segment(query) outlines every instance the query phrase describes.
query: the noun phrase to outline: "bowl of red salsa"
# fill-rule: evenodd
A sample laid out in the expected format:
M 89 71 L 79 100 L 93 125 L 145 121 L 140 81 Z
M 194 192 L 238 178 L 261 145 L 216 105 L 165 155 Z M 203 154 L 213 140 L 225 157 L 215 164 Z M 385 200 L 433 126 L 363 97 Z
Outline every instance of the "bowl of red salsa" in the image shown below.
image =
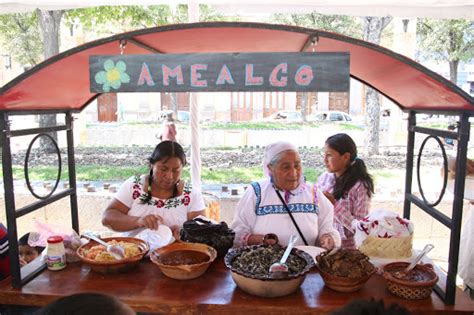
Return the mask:
M 418 264 L 413 269 L 408 272 L 403 271 L 410 264 L 407 262 L 394 262 L 384 266 L 383 271 L 383 277 L 385 278 L 388 290 L 393 294 L 406 299 L 417 300 L 427 298 L 431 295 L 433 287 L 439 279 L 431 264 Z

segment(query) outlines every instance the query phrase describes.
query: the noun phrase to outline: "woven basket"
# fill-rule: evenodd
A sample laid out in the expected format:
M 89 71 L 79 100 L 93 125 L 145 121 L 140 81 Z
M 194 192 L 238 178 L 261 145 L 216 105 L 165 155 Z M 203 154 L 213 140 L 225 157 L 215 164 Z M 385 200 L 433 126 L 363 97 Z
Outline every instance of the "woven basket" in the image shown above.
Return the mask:
M 412 235 L 404 237 L 381 238 L 373 236 L 368 236 L 364 241 L 358 248 L 361 252 L 370 257 L 393 258 L 403 258 L 412 256 L 412 242 L 413 236 Z
M 428 275 L 431 279 L 424 281 L 413 282 L 396 278 L 392 275 L 390 271 L 400 271 L 407 267 L 410 264 L 406 262 L 396 262 L 385 265 L 383 269 L 384 271 L 383 275 L 386 281 L 387 289 L 393 294 L 405 299 L 416 300 L 428 298 L 431 294 L 434 286 L 438 281 L 438 277 L 434 271 L 432 264 L 418 265 L 414 268 Z

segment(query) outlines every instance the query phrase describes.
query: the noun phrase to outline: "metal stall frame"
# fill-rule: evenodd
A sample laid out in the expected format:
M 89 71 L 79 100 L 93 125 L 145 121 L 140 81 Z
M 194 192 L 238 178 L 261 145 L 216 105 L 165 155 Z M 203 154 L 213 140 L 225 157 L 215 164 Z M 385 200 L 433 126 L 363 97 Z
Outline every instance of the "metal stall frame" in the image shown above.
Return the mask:
M 101 93 L 91 91 L 89 85 L 91 78 L 87 61 L 94 55 L 186 54 L 191 53 L 219 53 L 318 52 L 350 52 L 350 77 L 374 89 L 410 115 L 408 142 L 406 189 L 404 204 L 404 216 L 409 218 L 411 202 L 419 206 L 451 229 L 450 254 L 450 265 L 448 273 L 448 290 L 443 295 L 446 304 L 454 304 L 454 282 L 457 266 L 464 180 L 460 172 L 465 170 L 467 143 L 469 136 L 468 117 L 474 115 L 474 98 L 450 81 L 409 58 L 378 45 L 361 40 L 330 32 L 294 26 L 245 22 L 201 22 L 186 24 L 168 25 L 118 34 L 81 45 L 52 57 L 30 69 L 0 88 L 0 113 L 12 111 L 31 113 L 32 109 L 39 113 L 47 113 L 52 110 L 59 111 L 82 110 L 98 97 Z M 451 136 L 458 139 L 457 171 L 459 176 L 456 180 L 452 220 L 438 211 L 432 211 L 433 207 L 411 194 L 415 132 L 438 136 Z M 463 124 L 457 133 L 429 129 L 416 126 L 415 113 L 430 113 L 460 116 Z M 11 170 L 5 167 L 10 165 L 7 160 L 4 164 L 4 170 L 11 179 Z M 3 129 L 8 132 L 7 115 L 3 119 Z M 10 193 L 9 207 L 14 210 L 14 200 Z M 49 88 L 60 81 L 61 88 Z M 75 190 L 75 177 L 71 181 L 71 189 Z M 73 152 L 71 139 L 69 150 Z M 8 149 L 5 156 L 11 157 Z M 11 246 L 17 243 L 14 239 Z
M 416 121 L 416 113 L 426 113 L 426 111 L 410 111 L 408 121 L 407 157 L 406 162 L 406 175 L 404 209 L 403 216 L 410 220 L 411 208 L 412 203 L 451 230 L 450 231 L 450 239 L 446 285 L 444 289 L 438 284 L 434 287 L 435 292 L 441 297 L 446 304 L 451 305 L 455 304 L 456 284 L 456 277 L 458 266 L 460 239 L 462 219 L 463 204 L 465 181 L 465 176 L 456 175 L 454 186 L 454 195 L 452 207 L 452 217 L 450 218 L 435 207 L 443 197 L 446 186 L 447 177 L 447 168 L 446 157 L 443 144 L 440 142 L 439 137 L 457 139 L 456 166 L 456 174 L 466 174 L 467 148 L 470 135 L 470 125 L 469 118 L 471 115 L 467 112 L 462 113 L 448 112 L 443 113 L 437 112 L 435 114 L 455 115 L 459 117 L 459 126 L 457 131 L 448 131 L 417 126 Z M 412 193 L 414 149 L 416 133 L 428 135 L 425 141 L 431 137 L 435 138 L 441 146 L 444 159 L 445 175 L 443 186 L 440 196 L 437 202 L 433 203 L 429 203 L 420 188 L 421 199 L 416 196 Z M 423 145 L 422 145 L 418 154 L 418 159 L 417 170 L 419 187 L 421 188 L 419 171 L 420 167 L 419 159 L 422 153 Z
M 32 212 L 40 209 L 47 205 L 66 197 L 70 198 L 72 228 L 79 233 L 79 226 L 77 196 L 75 162 L 74 157 L 73 118 L 71 111 L 40 111 L 16 112 L 10 111 L 0 113 L 0 119 L 3 173 L 5 204 L 8 232 L 8 237 L 10 257 L 10 264 L 13 287 L 17 288 L 21 287 L 35 277 L 45 269 L 46 265 L 45 263 L 27 273 L 22 271 L 20 267 L 18 245 L 17 224 L 16 220 L 21 217 Z M 29 149 L 39 136 L 48 136 L 48 132 L 56 132 L 58 131 L 66 131 L 69 183 L 69 188 L 58 193 L 54 194 L 59 177 L 51 193 L 43 198 L 37 196 L 32 190 L 29 184 L 27 172 L 27 161 L 25 161 L 25 177 L 27 180 L 28 188 L 34 197 L 41 200 L 37 201 L 18 209 L 16 208 L 12 167 L 11 137 L 15 137 L 29 135 L 37 135 L 30 144 Z M 11 123 L 10 116 L 19 115 L 32 115 L 34 114 L 65 114 L 65 124 L 45 127 L 26 129 L 11 130 Z M 58 150 L 59 162 L 61 166 L 61 158 L 57 144 L 52 138 L 53 142 Z M 58 168 L 60 174 L 61 167 Z

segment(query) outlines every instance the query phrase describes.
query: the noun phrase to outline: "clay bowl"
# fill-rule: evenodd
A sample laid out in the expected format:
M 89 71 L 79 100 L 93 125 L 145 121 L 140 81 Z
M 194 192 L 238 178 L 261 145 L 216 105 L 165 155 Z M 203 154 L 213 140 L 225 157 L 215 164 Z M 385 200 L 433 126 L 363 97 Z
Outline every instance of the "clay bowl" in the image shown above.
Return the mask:
M 376 269 L 374 268 L 370 273 L 362 277 L 354 278 L 344 277 L 333 275 L 322 270 L 319 270 L 320 274 L 324 281 L 326 286 L 327 286 L 333 290 L 340 292 L 354 292 L 360 290 L 373 274 L 375 273 Z
M 163 274 L 170 278 L 181 280 L 193 279 L 199 277 L 204 274 L 210 265 L 217 257 L 217 253 L 214 248 L 205 244 L 198 243 L 177 242 L 157 249 L 151 253 L 150 258 L 152 262 L 158 266 Z
M 435 273 L 431 264 L 417 264 L 413 270 L 417 274 L 417 279 L 407 280 L 403 280 L 398 278 L 393 275 L 394 272 L 403 270 L 410 264 L 407 262 L 393 262 L 395 263 L 390 263 L 384 266 L 383 271 L 383 276 L 386 281 L 387 289 L 393 294 L 406 299 L 415 300 L 427 298 L 431 295 L 434 286 L 438 280 L 437 274 Z
M 326 286 L 335 291 L 342 292 L 354 292 L 360 290 L 364 285 L 376 271 L 376 269 L 369 261 L 367 265 L 371 268 L 368 269 L 366 274 L 359 277 L 349 277 L 337 275 L 324 270 L 320 265 L 323 257 L 327 255 L 327 252 L 324 252 L 315 257 L 318 263 L 318 267 L 320 274 L 324 281 Z M 349 250 L 345 249 L 345 251 L 353 251 Z
M 118 273 L 127 271 L 135 267 L 139 262 L 147 253 L 149 251 L 149 247 L 147 243 L 141 239 L 130 237 L 109 237 L 107 238 L 101 238 L 106 242 L 116 240 L 117 242 L 122 241 L 136 244 L 140 248 L 140 253 L 134 256 L 126 258 L 120 260 L 106 261 L 96 261 L 85 257 L 85 250 L 87 250 L 94 246 L 101 245 L 96 242 L 92 240 L 85 244 L 79 247 L 76 252 L 81 261 L 86 265 L 90 266 L 91 270 L 102 273 Z
M 295 292 L 301 285 L 310 269 L 314 266 L 314 261 L 312 257 L 305 252 L 295 248 L 292 249 L 291 254 L 296 255 L 304 260 L 306 264 L 303 269 L 296 273 L 290 274 L 281 278 L 272 278 L 269 274 L 264 276 L 258 276 L 241 271 L 233 266 L 233 261 L 244 252 L 253 250 L 265 246 L 272 246 L 270 245 L 255 245 L 238 248 L 233 248 L 229 250 L 224 259 L 226 267 L 230 269 L 233 280 L 240 289 L 252 295 L 269 298 L 285 296 Z

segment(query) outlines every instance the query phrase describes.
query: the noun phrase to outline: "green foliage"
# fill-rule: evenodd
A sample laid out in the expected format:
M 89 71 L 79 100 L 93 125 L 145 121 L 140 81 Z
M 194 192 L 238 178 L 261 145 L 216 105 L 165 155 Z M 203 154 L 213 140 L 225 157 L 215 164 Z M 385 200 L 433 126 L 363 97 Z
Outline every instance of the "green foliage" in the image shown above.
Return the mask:
M 213 10 L 211 6 L 202 4 L 199 5 L 200 15 L 200 20 L 201 22 L 222 21 L 238 21 L 241 19 L 238 17 L 225 16 Z
M 34 66 L 43 59 L 42 52 L 42 38 L 37 18 L 36 12 L 29 13 L 24 13 L 6 14 L 0 15 L 0 41 L 3 47 L 4 52 L 9 52 L 14 60 L 22 65 Z
M 246 184 L 263 178 L 262 168 L 259 165 L 254 167 L 239 167 L 219 169 L 203 167 L 201 175 L 202 182 L 206 184 Z M 122 181 L 136 174 L 144 174 L 148 173 L 148 166 L 134 167 L 127 167 L 96 165 L 92 165 L 84 166 L 76 165 L 76 175 L 77 181 Z M 57 168 L 50 166 L 37 166 L 29 170 L 29 177 L 31 181 L 55 181 L 57 174 Z M 397 177 L 403 176 L 404 170 L 370 170 L 376 182 L 385 179 L 392 179 Z M 308 168 L 304 168 L 304 175 L 307 182 L 314 183 L 323 171 L 323 169 Z M 13 166 L 13 176 L 15 180 L 25 180 L 23 168 L 19 166 Z M 187 181 L 191 181 L 190 172 L 190 167 L 188 166 L 183 169 L 181 177 Z M 68 180 L 68 172 L 65 168 L 61 175 L 61 180 Z M 0 176 L 3 176 L 2 170 L 0 166 Z
M 338 125 L 341 130 L 364 130 L 364 127 L 362 126 L 351 123 L 339 123 Z
M 107 30 L 113 27 L 114 33 L 118 33 L 118 30 L 125 31 L 129 31 L 137 29 L 153 27 L 169 24 L 187 23 L 188 19 L 188 10 L 187 5 L 180 4 L 173 7 L 166 5 L 153 5 L 145 6 L 141 5 L 131 6 L 105 6 L 75 9 L 67 11 L 65 18 L 66 24 L 70 26 L 78 21 L 87 29 L 96 32 L 107 26 Z M 200 5 L 200 21 L 211 21 L 236 20 L 236 18 L 226 18 L 222 15 L 217 13 L 208 5 Z
M 111 35 L 111 33 L 119 33 L 133 30 L 170 24 L 186 23 L 188 20 L 187 5 L 177 5 L 173 8 L 167 5 L 151 5 L 149 6 L 101 6 L 75 9 L 65 11 L 63 18 L 64 25 L 71 28 L 80 23 L 86 32 L 93 33 L 92 38 L 99 38 Z M 36 11 L 29 13 L 5 14 L 0 16 L 0 42 L 5 49 L 12 54 L 12 58 L 20 64 L 33 66 L 43 60 L 42 38 Z M 237 20 L 236 18 L 225 18 L 214 11 L 208 5 L 200 5 L 200 21 Z
M 419 54 L 421 58 L 431 58 L 438 61 L 468 61 L 474 59 L 474 22 L 467 20 L 445 20 L 423 19 L 419 19 L 417 26 L 417 40 L 419 48 Z
M 357 38 L 362 38 L 362 28 L 359 19 L 354 17 L 337 15 L 324 15 L 316 12 L 314 12 L 307 14 L 274 14 L 271 18 L 270 22 L 280 24 L 301 26 L 333 32 L 346 35 Z
M 201 176 L 202 176 L 202 182 L 207 184 L 216 183 L 248 183 L 262 178 L 263 174 L 261 167 L 252 167 L 250 168 L 235 168 L 223 169 L 203 168 Z
M 72 25 L 78 21 L 82 24 L 85 29 L 100 33 L 101 30 L 111 29 L 125 31 L 157 26 L 174 23 L 181 23 L 187 20 L 187 13 L 183 5 L 176 6 L 176 11 L 174 14 L 169 5 L 152 5 L 150 6 L 104 6 L 76 9 L 67 11 L 64 18 L 67 25 Z
M 208 129 L 215 129 L 236 130 L 240 129 L 245 130 L 251 129 L 254 130 L 271 130 L 276 129 L 291 130 L 302 129 L 303 125 L 300 123 L 292 123 L 270 122 L 250 122 L 228 123 L 216 122 L 214 123 L 210 123 L 203 125 L 203 128 Z
M 126 179 L 134 174 L 141 174 L 147 172 L 147 166 L 137 167 L 125 167 L 96 165 L 80 166 L 76 165 L 76 177 L 78 181 L 112 180 Z M 29 179 L 33 181 L 42 180 L 49 180 L 47 181 L 55 180 L 57 176 L 57 166 L 36 166 L 29 169 Z M 19 166 L 13 166 L 13 178 L 16 180 L 25 180 L 24 171 L 23 167 Z M 63 168 L 61 175 L 61 180 L 65 180 L 68 179 L 68 168 Z M 3 176 L 3 171 L 1 175 Z
M 308 168 L 304 168 L 304 175 L 308 183 L 315 183 L 320 174 L 322 174 L 323 170 L 324 169 L 317 169 L 306 167 Z

